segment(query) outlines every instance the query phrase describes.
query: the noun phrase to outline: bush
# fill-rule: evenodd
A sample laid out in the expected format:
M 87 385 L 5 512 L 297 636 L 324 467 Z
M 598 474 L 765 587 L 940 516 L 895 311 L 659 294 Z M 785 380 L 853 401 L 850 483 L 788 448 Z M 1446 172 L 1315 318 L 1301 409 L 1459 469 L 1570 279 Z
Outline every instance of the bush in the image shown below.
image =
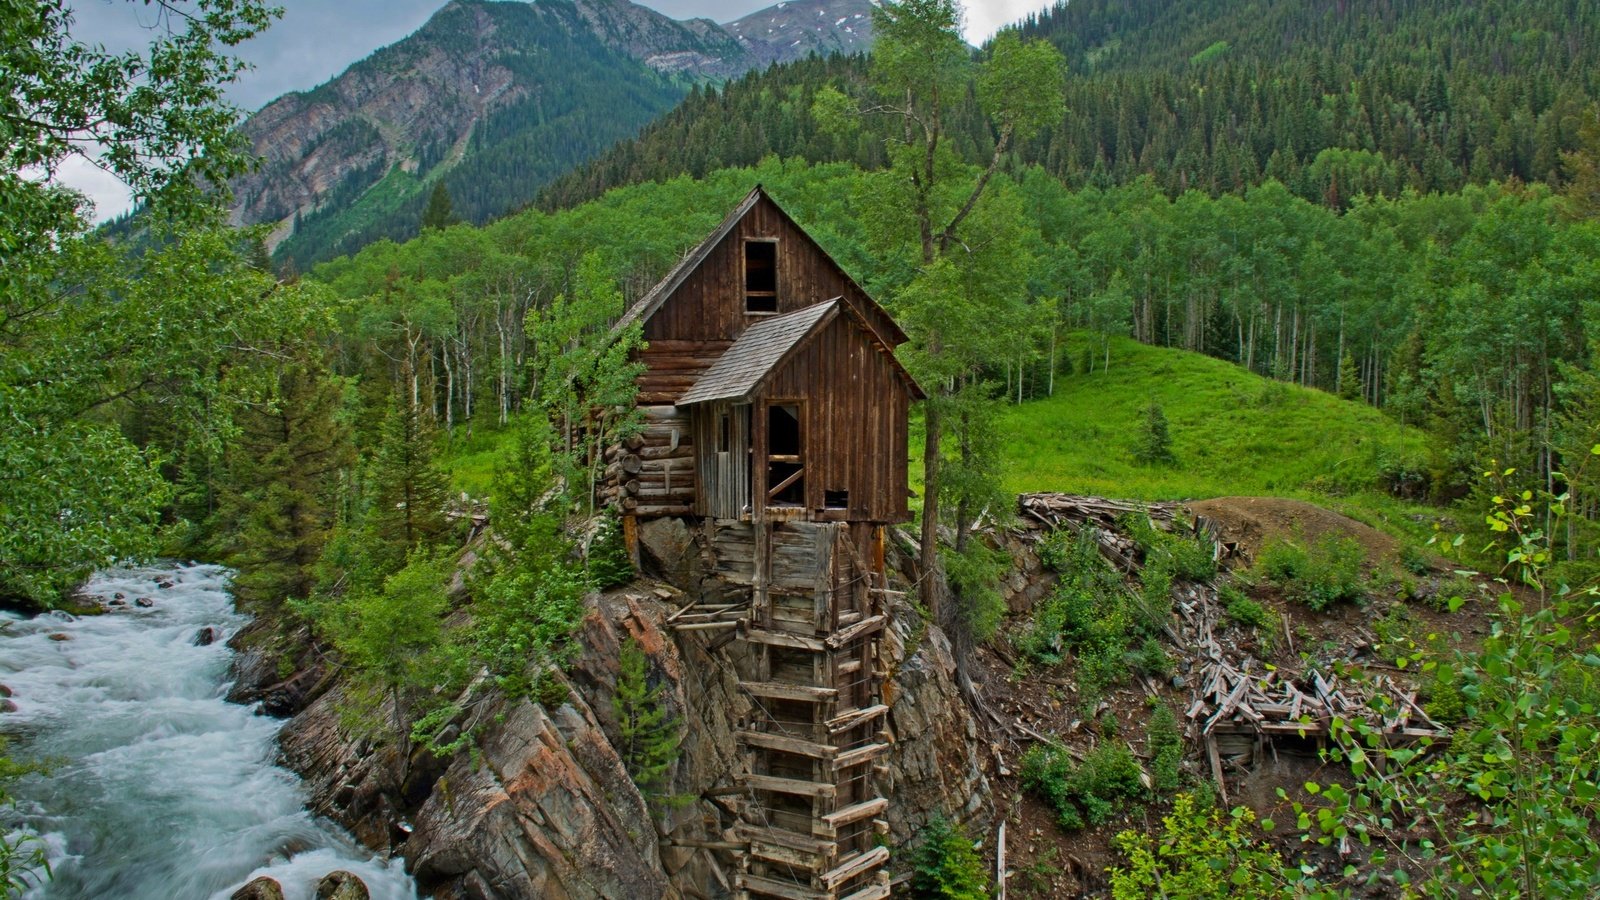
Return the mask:
M 1171 813 L 1162 819 L 1163 829 L 1158 837 L 1129 831 L 1119 832 L 1114 843 L 1128 859 L 1128 867 L 1111 869 L 1113 900 L 1140 900 L 1155 896 L 1192 898 L 1196 900 L 1242 900 L 1285 895 L 1282 859 L 1273 851 L 1247 834 L 1255 815 L 1242 807 L 1225 814 L 1214 807 L 1197 802 L 1193 794 L 1178 794 Z
M 1157 792 L 1166 793 L 1177 789 L 1181 782 L 1181 765 L 1183 757 L 1183 740 L 1175 713 L 1166 703 L 1158 701 L 1147 724 L 1146 739 L 1146 749 L 1151 759 L 1151 774 L 1154 788 Z
M 1147 636 L 1133 656 L 1133 663 L 1142 673 L 1162 679 L 1169 678 L 1173 672 L 1173 661 L 1156 638 Z
M 963 553 L 950 550 L 941 551 L 940 557 L 951 588 L 958 601 L 961 617 L 974 641 L 982 644 L 994 636 L 1007 610 L 1004 598 L 997 587 L 1012 561 L 1008 553 L 992 549 L 974 540 Z
M 1271 618 L 1271 614 L 1267 607 L 1247 595 L 1237 585 L 1227 584 L 1219 588 L 1219 598 L 1230 618 L 1242 626 L 1253 628 L 1261 628 L 1267 625 Z
M 1337 602 L 1362 600 L 1365 595 L 1365 581 L 1362 570 L 1364 551 L 1355 540 L 1328 534 L 1306 547 L 1286 540 L 1277 540 L 1268 544 L 1262 551 L 1255 568 L 1265 579 L 1281 588 L 1289 599 L 1306 605 L 1314 611 L 1322 611 Z
M 590 541 L 586 557 L 586 564 L 589 575 L 596 588 L 601 590 L 630 582 L 635 577 L 636 571 L 626 546 L 620 521 L 614 512 L 609 512 L 602 516 Z
M 1065 747 L 1058 744 L 1039 744 L 1031 748 L 1023 758 L 1021 775 L 1024 788 L 1035 793 L 1048 803 L 1056 813 L 1061 827 L 1068 830 L 1103 824 L 1118 810 L 1121 800 L 1145 797 L 1138 762 L 1125 744 L 1105 743 L 1087 753 L 1081 763 L 1075 762 Z
M 990 888 L 986 870 L 971 841 L 960 826 L 941 818 L 934 818 L 922 831 L 920 844 L 912 854 L 911 896 L 939 900 L 988 900 Z

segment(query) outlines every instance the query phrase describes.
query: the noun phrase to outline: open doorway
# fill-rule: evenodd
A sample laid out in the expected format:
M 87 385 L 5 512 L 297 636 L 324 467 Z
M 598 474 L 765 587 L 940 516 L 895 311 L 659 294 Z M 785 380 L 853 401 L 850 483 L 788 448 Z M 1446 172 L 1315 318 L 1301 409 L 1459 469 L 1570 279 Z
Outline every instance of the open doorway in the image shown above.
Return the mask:
M 767 478 L 768 494 L 767 501 L 769 506 L 803 506 L 805 502 L 803 448 L 802 404 L 790 401 L 770 404 L 767 408 L 767 445 L 768 465 Z

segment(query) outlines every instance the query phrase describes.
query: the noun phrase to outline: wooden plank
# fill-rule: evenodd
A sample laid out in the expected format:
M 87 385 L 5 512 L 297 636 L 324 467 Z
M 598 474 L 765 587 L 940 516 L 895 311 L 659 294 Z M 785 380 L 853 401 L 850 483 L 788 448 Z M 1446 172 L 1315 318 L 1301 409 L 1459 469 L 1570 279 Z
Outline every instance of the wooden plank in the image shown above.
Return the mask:
M 891 747 L 887 744 L 881 744 L 873 743 L 841 753 L 832 761 L 832 767 L 835 773 L 845 769 L 867 763 L 886 753 Z
M 745 629 L 744 638 L 752 642 L 818 652 L 824 652 L 827 648 L 822 640 L 782 631 L 753 628 Z
M 841 900 L 885 900 L 891 896 L 891 886 L 886 883 L 875 883 L 846 896 Z
M 881 630 L 887 621 L 887 616 L 880 614 L 865 619 L 826 638 L 825 642 L 830 649 L 837 649 L 866 634 Z
M 830 828 L 835 829 L 878 815 L 888 808 L 888 800 L 884 798 L 876 798 L 849 806 L 830 814 L 826 814 L 821 817 L 821 822 Z
M 768 681 L 740 681 L 740 687 L 754 696 L 809 702 L 824 702 L 836 699 L 839 691 L 830 687 L 820 687 Z
M 748 788 L 809 797 L 821 797 L 832 800 L 838 792 L 835 785 L 774 776 L 743 773 L 735 773 L 735 781 Z
M 829 720 L 827 726 L 830 733 L 838 734 L 885 715 L 889 712 L 889 707 L 881 704 L 863 709 L 853 711 Z
M 879 846 L 844 862 L 820 876 L 820 880 L 831 890 L 842 883 L 865 873 L 884 864 L 889 859 L 889 851 L 887 847 Z
M 781 900 L 834 900 L 833 891 L 825 892 L 791 883 L 778 881 L 747 873 L 736 874 L 736 882 L 741 888 L 760 895 L 781 898 Z
M 758 826 L 740 822 L 734 825 L 735 834 L 742 840 L 777 845 L 827 858 L 831 858 L 837 855 L 837 843 L 831 840 L 778 828 Z
M 809 872 L 822 871 L 832 861 L 816 854 L 764 842 L 754 841 L 742 846 L 753 857 L 776 863 L 788 869 Z
M 736 740 L 749 746 L 775 750 L 819 759 L 830 760 L 836 757 L 840 751 L 834 746 L 766 732 L 745 730 L 736 732 Z

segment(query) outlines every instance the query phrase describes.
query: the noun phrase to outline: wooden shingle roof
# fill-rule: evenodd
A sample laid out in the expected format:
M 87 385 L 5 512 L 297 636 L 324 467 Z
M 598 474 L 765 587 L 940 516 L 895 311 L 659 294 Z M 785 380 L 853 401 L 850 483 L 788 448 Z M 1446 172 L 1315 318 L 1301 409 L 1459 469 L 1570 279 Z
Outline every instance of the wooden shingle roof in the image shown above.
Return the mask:
M 884 355 L 906 385 L 913 400 L 926 399 L 925 393 L 857 309 L 840 297 L 790 313 L 763 320 L 745 331 L 676 402 L 680 406 L 719 400 L 749 401 L 776 370 L 810 339 L 841 314 L 847 316 L 871 345 Z
M 721 400 L 749 400 L 767 376 L 802 343 L 838 315 L 841 301 L 836 299 L 762 321 L 746 330 L 677 402 L 682 405 Z

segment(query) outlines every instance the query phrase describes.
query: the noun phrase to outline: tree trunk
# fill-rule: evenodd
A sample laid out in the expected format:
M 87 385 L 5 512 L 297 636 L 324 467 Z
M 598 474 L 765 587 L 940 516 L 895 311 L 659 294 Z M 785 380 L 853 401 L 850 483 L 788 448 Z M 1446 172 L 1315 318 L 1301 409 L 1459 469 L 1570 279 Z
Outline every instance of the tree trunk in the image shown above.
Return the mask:
M 925 404 L 924 476 L 920 558 L 920 595 L 934 622 L 942 626 L 944 622 L 943 600 L 936 589 L 939 568 L 938 551 L 938 488 L 940 473 L 940 434 L 942 417 L 935 401 Z

